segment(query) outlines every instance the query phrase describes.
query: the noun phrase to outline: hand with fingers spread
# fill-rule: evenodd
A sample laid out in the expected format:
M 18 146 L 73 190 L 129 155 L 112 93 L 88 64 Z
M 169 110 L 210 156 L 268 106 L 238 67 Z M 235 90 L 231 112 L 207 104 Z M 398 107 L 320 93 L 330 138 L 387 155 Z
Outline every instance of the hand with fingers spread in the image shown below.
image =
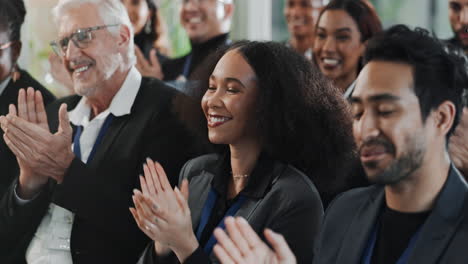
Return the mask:
M 62 182 L 64 174 L 74 157 L 70 147 L 72 134 L 72 129 L 69 123 L 66 104 L 61 105 L 59 112 L 59 128 L 57 133 L 53 134 L 50 132 L 42 96 L 40 92 L 36 91 L 32 88 L 28 88 L 27 91 L 20 89 L 18 96 L 18 110 L 11 104 L 9 115 L 0 117 L 1 128 L 4 132 L 4 138 L 5 142 L 17 158 L 20 167 L 19 188 L 19 194 L 22 198 L 29 199 L 47 182 L 48 178 L 54 178 L 58 183 Z
M 144 56 L 141 50 L 136 46 L 135 47 L 135 54 L 137 58 L 137 62 L 136 67 L 141 74 L 146 77 L 151 77 L 162 80 L 164 76 L 162 70 L 161 66 L 158 59 L 156 55 L 156 49 L 153 48 L 150 52 L 149 57 L 150 55 L 150 61 L 147 60 Z
M 136 207 L 130 209 L 140 229 L 152 239 L 155 241 L 155 250 L 158 255 L 162 255 L 168 253 L 169 249 L 175 253 L 181 263 L 198 248 L 198 242 L 193 232 L 190 211 L 187 201 L 188 197 L 188 182 L 183 180 L 180 191 L 177 187 L 172 189 L 162 166 L 157 162 L 147 159 L 147 163 L 144 166 L 144 177 L 140 177 L 142 192 L 135 189 L 133 199 Z
M 227 233 L 218 227 L 214 233 L 219 243 L 214 246 L 214 251 L 219 260 L 224 264 L 257 264 L 261 263 L 270 264 L 296 264 L 296 259 L 286 242 L 283 236 L 268 229 L 266 229 L 264 233 L 267 240 L 271 245 L 273 249 L 272 251 L 259 237 L 244 218 L 238 217 L 239 218 L 228 217 L 225 221 Z

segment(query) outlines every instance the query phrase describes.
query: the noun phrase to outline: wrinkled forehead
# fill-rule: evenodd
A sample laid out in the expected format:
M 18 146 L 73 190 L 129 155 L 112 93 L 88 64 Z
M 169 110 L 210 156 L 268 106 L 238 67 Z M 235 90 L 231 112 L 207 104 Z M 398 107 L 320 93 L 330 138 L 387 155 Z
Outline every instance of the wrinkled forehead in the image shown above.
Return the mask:
M 63 37 L 67 36 L 73 33 L 79 29 L 92 27 L 96 26 L 103 25 L 103 22 L 99 13 L 98 8 L 95 4 L 90 3 L 86 3 L 78 6 L 72 7 L 63 11 L 58 18 L 58 36 Z

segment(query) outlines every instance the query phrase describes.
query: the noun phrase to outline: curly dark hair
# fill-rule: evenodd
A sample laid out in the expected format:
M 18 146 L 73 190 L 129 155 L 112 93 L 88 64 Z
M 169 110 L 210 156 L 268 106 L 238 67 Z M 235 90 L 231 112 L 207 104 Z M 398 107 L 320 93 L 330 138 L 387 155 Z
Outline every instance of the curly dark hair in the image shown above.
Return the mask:
M 0 30 L 9 32 L 8 33 L 11 41 L 20 41 L 20 35 L 21 27 L 23 23 L 25 18 L 26 12 L 25 6 L 23 0 L 0 0 Z
M 273 42 L 239 41 L 228 47 L 223 47 L 214 54 L 204 64 L 203 70 L 196 73 L 200 85 L 193 95 L 200 99 L 207 89 L 209 76 L 222 56 L 231 50 L 235 50 L 241 54 L 252 68 L 257 76 L 259 91 L 256 113 L 257 118 L 257 126 L 263 147 L 263 151 L 275 159 L 291 164 L 302 171 L 311 178 L 321 194 L 334 193 L 340 188 L 351 162 L 355 156 L 355 146 L 352 134 L 350 111 L 342 95 L 307 59 L 281 44 Z M 203 124 L 206 128 L 206 119 Z
M 414 91 L 419 101 L 422 118 L 422 120 L 426 120 L 431 111 L 437 108 L 443 101 L 450 101 L 456 106 L 456 112 L 454 122 L 451 128 L 447 134 L 447 139 L 452 135 L 459 122 L 463 106 L 463 92 L 468 89 L 468 76 L 465 59 L 452 50 L 445 48 L 444 44 L 426 30 L 421 28 L 417 28 L 413 31 L 404 25 L 395 25 L 369 41 L 368 47 L 364 56 L 364 61 L 367 63 L 374 60 L 404 63 L 413 66 Z

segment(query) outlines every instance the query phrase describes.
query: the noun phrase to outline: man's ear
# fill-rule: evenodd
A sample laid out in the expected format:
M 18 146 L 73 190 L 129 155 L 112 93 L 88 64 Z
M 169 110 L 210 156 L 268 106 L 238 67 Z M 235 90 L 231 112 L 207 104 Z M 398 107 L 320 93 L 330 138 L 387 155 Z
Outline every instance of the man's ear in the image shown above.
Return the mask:
M 433 112 L 435 119 L 436 128 L 437 128 L 440 134 L 445 135 L 449 132 L 453 125 L 456 113 L 456 108 L 453 102 L 447 101 L 443 101 Z
M 224 4 L 220 5 L 217 14 L 219 19 L 224 20 L 229 19 L 232 17 L 234 10 L 234 4 L 230 3 L 231 4 Z
M 128 26 L 121 24 L 119 30 L 119 40 L 118 45 L 120 46 L 125 45 L 127 46 L 131 36 L 130 30 Z

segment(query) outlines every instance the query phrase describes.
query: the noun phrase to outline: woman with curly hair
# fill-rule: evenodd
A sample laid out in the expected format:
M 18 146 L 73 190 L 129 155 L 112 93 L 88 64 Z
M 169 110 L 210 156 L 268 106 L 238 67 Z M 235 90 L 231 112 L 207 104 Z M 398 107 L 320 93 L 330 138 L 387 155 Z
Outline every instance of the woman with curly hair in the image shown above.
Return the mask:
M 242 41 L 214 55 L 215 64 L 206 63 L 210 75 L 201 86 L 205 87 L 201 104 L 208 129 L 208 138 L 214 144 L 220 145 L 218 153 L 199 157 L 186 163 L 180 174 L 180 185 L 172 190 L 163 169 L 158 163 L 148 160 L 144 167 L 145 176 L 140 178 L 142 192 L 136 190 L 134 196 L 135 208 L 130 209 L 141 230 L 154 240 L 146 249 L 139 263 L 209 263 L 217 261 L 211 251 L 216 241 L 212 231 L 217 227 L 224 228 L 224 218 L 231 216 L 243 216 L 258 234 L 267 227 L 282 234 L 293 249 L 300 263 L 312 262 L 314 241 L 319 230 L 323 215 L 323 207 L 315 185 L 320 190 L 344 174 L 354 149 L 349 112 L 343 98 L 304 57 L 281 44 L 270 42 L 256 42 Z M 284 62 L 288 62 L 288 67 L 284 67 Z

